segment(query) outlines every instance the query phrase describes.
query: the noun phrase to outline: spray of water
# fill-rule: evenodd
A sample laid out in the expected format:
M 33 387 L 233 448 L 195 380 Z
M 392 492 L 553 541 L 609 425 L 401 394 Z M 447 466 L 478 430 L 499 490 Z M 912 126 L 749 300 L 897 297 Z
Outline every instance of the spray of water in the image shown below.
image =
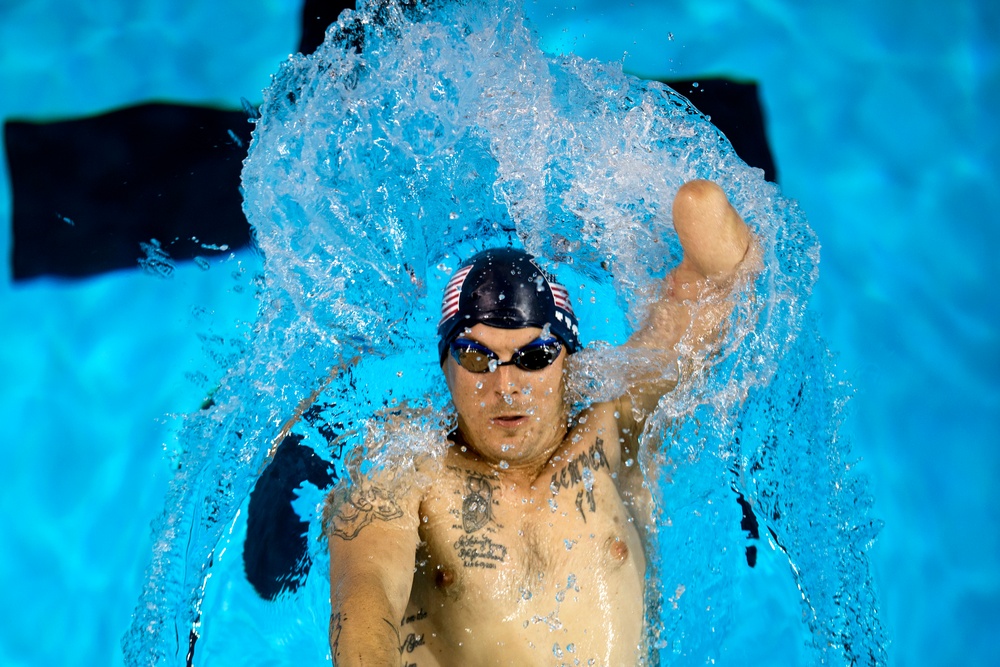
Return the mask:
M 592 348 L 575 359 L 570 391 L 578 403 L 613 396 L 634 374 L 651 372 L 642 354 L 617 352 L 609 347 L 641 322 L 663 276 L 681 257 L 671 222 L 670 204 L 681 183 L 703 177 L 719 183 L 756 235 L 760 266 L 737 285 L 726 334 L 713 348 L 655 372 L 674 376 L 678 384 L 647 423 L 641 464 L 656 502 L 648 606 L 651 661 L 663 655 L 673 664 L 703 664 L 722 652 L 741 540 L 734 490 L 743 495 L 791 566 L 818 660 L 833 664 L 884 664 L 883 640 L 864 552 L 878 529 L 868 517 L 868 499 L 837 433 L 847 389 L 838 383 L 805 304 L 818 272 L 818 243 L 798 208 L 735 155 L 725 138 L 682 97 L 665 86 L 624 75 L 620 65 L 543 54 L 519 7 L 497 0 L 476 2 L 368 3 L 344 13 L 313 56 L 292 56 L 276 74 L 264 100 L 243 175 L 245 210 L 263 261 L 257 322 L 214 396 L 214 405 L 188 418 L 179 437 L 182 453 L 164 512 L 155 525 L 156 548 L 132 629 L 123 641 L 128 664 L 183 664 L 191 638 L 201 632 L 203 595 L 214 557 L 291 415 L 345 480 L 371 466 L 405 466 L 417 448 L 433 459 L 448 427 L 448 398 L 437 367 L 434 336 L 440 290 L 457 263 L 481 247 L 523 245 L 577 291 L 579 311 L 597 323 L 584 329 Z M 382 435 L 404 409 L 418 416 L 408 422 L 405 440 Z M 593 305 L 584 295 L 602 294 Z

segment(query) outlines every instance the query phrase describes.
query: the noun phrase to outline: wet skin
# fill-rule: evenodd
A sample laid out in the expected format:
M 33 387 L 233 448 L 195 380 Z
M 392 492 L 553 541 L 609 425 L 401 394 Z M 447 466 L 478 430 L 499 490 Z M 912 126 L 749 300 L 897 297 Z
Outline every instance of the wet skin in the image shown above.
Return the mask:
M 359 514 L 341 511 L 333 521 L 342 532 L 330 542 L 335 560 L 339 549 L 388 530 L 388 541 L 412 544 L 409 571 L 412 575 L 398 636 L 402 665 L 548 665 L 561 653 L 568 664 L 633 665 L 640 655 L 645 561 L 638 532 L 618 485 L 636 481 L 623 473 L 618 405 L 597 405 L 570 422 L 564 399 L 565 349 L 552 365 L 540 371 L 525 371 L 511 365 L 483 374 L 470 373 L 448 356 L 443 367 L 459 419 L 444 461 L 428 483 L 401 496 L 386 492 L 392 506 L 381 513 L 389 518 L 353 535 L 352 520 Z M 537 339 L 542 329 L 498 330 L 479 324 L 465 334 L 508 360 L 516 349 Z
M 423 643 L 404 656 L 404 665 L 515 665 L 551 664 L 559 653 L 567 664 L 629 665 L 637 661 L 642 626 L 645 561 L 637 531 L 616 485 L 622 461 L 618 430 L 611 406 L 596 406 L 570 424 L 563 398 L 564 351 L 552 366 L 532 373 L 508 365 L 486 374 L 471 374 L 449 358 L 444 368 L 459 417 L 459 427 L 441 473 L 419 504 L 420 540 L 413 586 L 401 634 L 421 637 Z M 486 345 L 504 361 L 519 347 L 536 339 L 541 329 L 506 330 L 477 325 L 465 336 Z
M 447 356 L 443 368 L 459 421 L 442 462 L 417 468 L 401 485 L 398 471 L 381 471 L 330 497 L 327 526 L 331 556 L 331 645 L 336 665 L 537 665 L 568 664 L 622 666 L 635 664 L 642 659 L 644 555 L 640 535 L 649 504 L 635 460 L 642 419 L 673 384 L 637 377 L 624 396 L 610 403 L 599 403 L 571 418 L 564 402 L 566 351 L 548 368 L 530 373 L 510 364 L 484 375 L 468 372 Z M 674 363 L 675 345 L 684 334 L 696 349 L 716 335 L 730 306 L 723 298 L 701 308 L 699 299 L 710 291 L 724 294 L 752 245 L 750 232 L 716 184 L 695 180 L 680 188 L 671 211 L 685 257 L 667 279 L 644 324 L 626 344 L 650 351 L 651 368 Z M 463 335 L 493 350 L 503 362 L 540 335 L 541 329 L 497 329 L 478 324 Z

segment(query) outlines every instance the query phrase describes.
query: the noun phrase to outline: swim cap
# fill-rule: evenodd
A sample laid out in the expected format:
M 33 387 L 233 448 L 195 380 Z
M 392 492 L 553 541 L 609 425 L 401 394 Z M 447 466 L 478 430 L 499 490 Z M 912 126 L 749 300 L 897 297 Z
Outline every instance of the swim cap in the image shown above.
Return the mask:
M 442 304 L 442 315 L 438 326 L 440 359 L 444 359 L 450 344 L 462 331 L 478 323 L 505 329 L 550 326 L 549 330 L 563 342 L 570 354 L 579 350 L 578 323 L 571 306 L 567 290 L 556 282 L 534 263 L 532 255 L 514 248 L 497 248 L 483 251 L 473 256 L 456 271 L 445 288 Z

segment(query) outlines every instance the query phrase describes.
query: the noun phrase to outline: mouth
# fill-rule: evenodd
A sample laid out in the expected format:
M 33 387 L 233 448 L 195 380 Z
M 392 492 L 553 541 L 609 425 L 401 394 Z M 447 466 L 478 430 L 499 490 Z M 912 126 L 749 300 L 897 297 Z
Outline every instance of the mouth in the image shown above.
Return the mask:
M 490 420 L 492 424 L 505 428 L 512 429 L 527 423 L 527 416 L 523 415 L 501 415 L 491 418 Z

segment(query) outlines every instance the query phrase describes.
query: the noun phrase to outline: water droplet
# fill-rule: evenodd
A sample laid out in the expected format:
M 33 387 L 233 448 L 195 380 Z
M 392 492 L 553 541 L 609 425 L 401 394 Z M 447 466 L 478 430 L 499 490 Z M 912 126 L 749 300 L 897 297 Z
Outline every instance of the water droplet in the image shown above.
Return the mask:
M 509 468 L 509 463 L 505 460 L 500 460 L 498 464 L 500 468 L 505 470 Z
M 564 654 L 558 643 L 554 643 L 552 651 L 554 656 L 558 658 L 562 658 Z

